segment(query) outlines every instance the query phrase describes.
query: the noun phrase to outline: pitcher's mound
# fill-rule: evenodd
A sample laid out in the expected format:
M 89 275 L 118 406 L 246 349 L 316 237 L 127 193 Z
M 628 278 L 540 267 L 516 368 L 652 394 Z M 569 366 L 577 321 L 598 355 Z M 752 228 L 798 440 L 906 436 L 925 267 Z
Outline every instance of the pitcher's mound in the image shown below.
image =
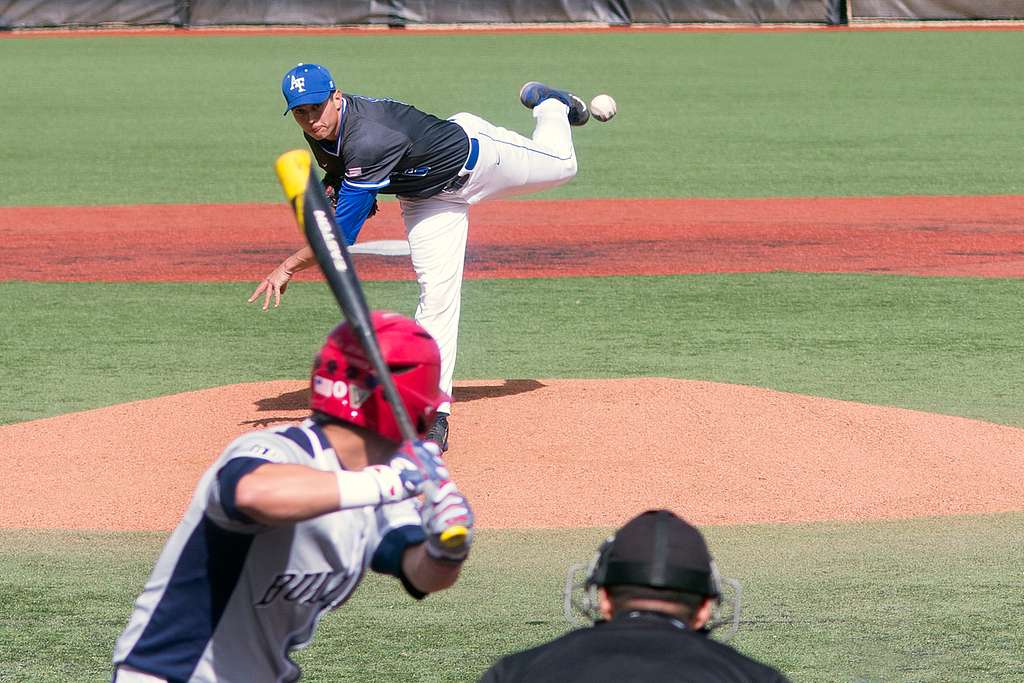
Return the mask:
M 481 527 L 548 527 L 617 526 L 644 508 L 667 507 L 697 524 L 879 518 L 1024 510 L 1024 430 L 973 420 L 796 395 L 743 386 L 654 378 L 614 380 L 504 380 L 459 383 L 447 461 L 455 478 L 473 503 Z M 246 430 L 300 419 L 306 415 L 307 392 L 304 381 L 279 381 L 217 388 L 0 427 L 0 478 L 5 484 L 0 506 L 3 527 L 167 530 L 177 524 L 200 474 L 231 439 Z

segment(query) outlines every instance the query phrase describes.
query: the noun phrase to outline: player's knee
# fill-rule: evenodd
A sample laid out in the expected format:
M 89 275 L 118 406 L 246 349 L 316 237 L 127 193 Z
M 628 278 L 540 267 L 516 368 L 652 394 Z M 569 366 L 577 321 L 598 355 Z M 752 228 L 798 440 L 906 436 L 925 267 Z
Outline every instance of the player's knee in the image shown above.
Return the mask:
M 575 177 L 577 173 L 578 168 L 577 159 L 573 154 L 566 163 L 566 173 L 567 179 L 571 179 Z
M 557 183 L 560 185 L 572 180 L 576 176 L 578 168 L 577 161 L 574 154 L 560 161 L 557 179 Z

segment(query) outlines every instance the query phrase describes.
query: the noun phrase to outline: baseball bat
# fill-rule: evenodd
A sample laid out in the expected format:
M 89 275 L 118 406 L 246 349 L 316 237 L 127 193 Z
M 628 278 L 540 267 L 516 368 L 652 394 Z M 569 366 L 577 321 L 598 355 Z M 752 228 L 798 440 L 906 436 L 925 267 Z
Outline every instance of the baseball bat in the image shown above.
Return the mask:
M 275 170 L 286 196 L 291 204 L 298 224 L 313 252 L 334 296 L 372 365 L 396 420 L 403 440 L 416 440 L 418 435 L 406 410 L 384 358 L 372 324 L 369 307 L 352 263 L 351 257 L 320 183 L 313 170 L 310 152 L 297 149 L 282 154 L 275 163 Z M 466 542 L 468 531 L 465 526 L 455 525 L 441 533 L 440 541 L 448 547 L 457 548 Z M 437 483 L 428 478 L 426 486 L 429 494 Z

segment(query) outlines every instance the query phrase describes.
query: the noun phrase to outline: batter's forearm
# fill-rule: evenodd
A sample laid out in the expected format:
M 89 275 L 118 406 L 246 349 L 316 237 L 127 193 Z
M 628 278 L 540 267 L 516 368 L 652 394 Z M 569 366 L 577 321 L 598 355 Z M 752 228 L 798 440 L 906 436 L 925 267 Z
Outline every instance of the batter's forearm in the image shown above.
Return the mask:
M 271 526 L 294 523 L 316 517 L 339 509 L 339 492 L 334 474 L 299 465 L 285 464 L 267 464 L 259 467 L 240 479 L 235 491 L 235 504 L 239 510 L 255 521 Z
M 446 589 L 455 584 L 461 570 L 462 563 L 435 560 L 428 555 L 423 544 L 408 547 L 403 554 L 402 567 L 406 577 L 416 588 L 425 593 L 430 593 Z
M 328 472 L 301 465 L 281 463 L 267 463 L 257 467 L 239 479 L 234 491 L 235 507 L 252 519 L 267 525 L 274 525 L 295 523 L 336 511 L 398 502 L 417 494 L 417 490 L 409 487 L 402 470 L 385 465 L 370 467 L 357 471 L 343 470 Z

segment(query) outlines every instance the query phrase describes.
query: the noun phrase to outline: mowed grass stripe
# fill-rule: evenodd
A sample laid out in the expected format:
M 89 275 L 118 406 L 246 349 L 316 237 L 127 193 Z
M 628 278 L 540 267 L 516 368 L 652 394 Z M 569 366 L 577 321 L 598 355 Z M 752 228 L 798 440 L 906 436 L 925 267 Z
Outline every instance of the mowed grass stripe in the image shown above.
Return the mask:
M 0 128 L 0 206 L 276 201 L 281 195 L 270 166 L 281 151 L 305 145 L 295 124 L 281 115 L 280 77 L 298 61 L 321 61 L 330 67 L 344 91 L 400 99 L 442 117 L 466 110 L 527 134 L 534 122 L 516 99 L 522 82 L 536 78 L 577 90 L 587 98 L 599 92 L 611 92 L 619 102 L 619 116 L 605 126 L 596 122 L 574 132 L 581 170 L 575 181 L 547 197 L 710 197 L 937 194 L 1018 194 L 1024 192 L 1024 178 L 1006 170 L 1024 167 L 1024 128 L 1016 124 L 1024 104 L 1024 82 L 1018 76 L 1020 32 L 902 32 L 522 34 L 518 35 L 214 36 L 88 37 L 4 40 L 0 57 L 9 74 L 28 74 L 0 104 L 4 119 L 18 123 Z
M 1024 385 L 1015 371 L 1024 352 L 1019 321 L 1024 281 L 1018 280 L 770 273 L 764 274 L 475 281 L 465 283 L 457 379 L 666 376 L 761 386 L 780 390 L 978 418 L 1016 426 L 1024 425 Z M 223 384 L 307 376 L 313 355 L 340 315 L 323 283 L 294 283 L 280 308 L 264 313 L 245 303 L 251 283 L 124 284 L 4 282 L 0 284 L 0 344 L 3 348 L 0 422 L 12 422 Z M 366 283 L 370 305 L 410 314 L 417 295 L 414 282 Z
M 739 649 L 777 665 L 798 681 L 877 680 L 896 681 L 1019 680 L 1024 638 L 1024 618 L 1016 595 L 1024 554 L 1018 541 L 1024 532 L 1024 512 L 1000 515 L 877 522 L 711 527 L 704 530 L 723 573 L 743 582 L 743 625 L 733 642 Z M 309 681 L 470 681 L 498 655 L 541 642 L 568 629 L 561 615 L 561 587 L 569 561 L 587 562 L 609 529 L 486 531 L 480 533 L 469 564 L 456 588 L 418 604 L 406 597 L 395 580 L 372 575 L 343 609 L 325 618 L 315 644 L 298 655 Z M 6 578 L 0 585 L 0 660 L 11 679 L 45 682 L 104 680 L 115 640 L 163 542 L 165 534 L 0 530 L 0 572 Z

